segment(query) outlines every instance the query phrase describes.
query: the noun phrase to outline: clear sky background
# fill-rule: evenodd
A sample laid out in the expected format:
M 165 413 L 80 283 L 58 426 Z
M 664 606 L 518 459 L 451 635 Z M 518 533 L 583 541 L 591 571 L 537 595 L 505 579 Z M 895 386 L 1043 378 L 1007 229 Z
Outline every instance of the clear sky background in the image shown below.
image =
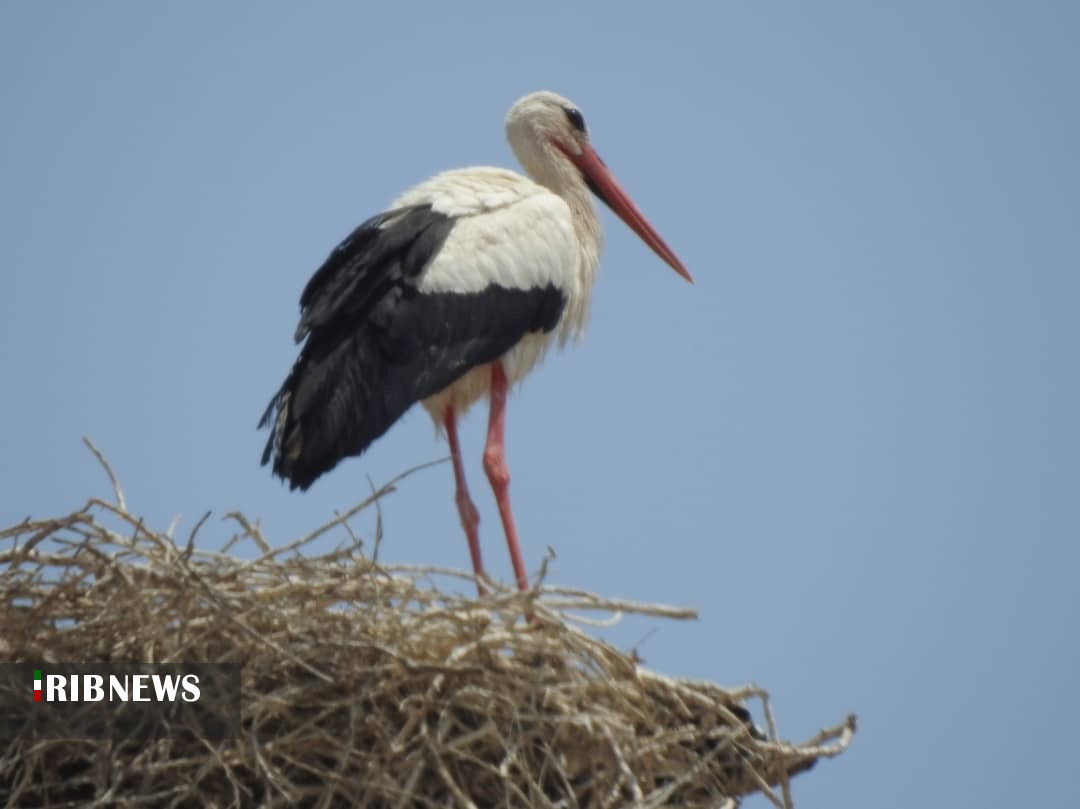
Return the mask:
M 337 240 L 407 187 L 446 167 L 514 164 L 501 127 L 508 105 L 531 90 L 555 89 L 582 107 L 599 152 L 698 279 L 685 285 L 605 210 L 606 248 L 587 342 L 548 361 L 511 400 L 508 440 L 515 506 L 530 569 L 551 545 L 558 553 L 549 581 L 612 595 L 698 607 L 698 622 L 628 621 L 610 636 L 667 673 L 770 688 L 784 736 L 798 740 L 854 711 L 862 722 L 852 750 L 795 782 L 800 806 L 1068 806 L 1080 718 L 1080 551 L 1080 116 L 1080 6 L 1067 3 L 725 4 L 327 4 L 2 3 L 0 11 L 0 524 L 65 513 L 110 488 L 79 436 L 91 435 L 118 471 L 131 507 L 162 528 L 179 512 L 189 527 L 207 509 L 258 516 L 275 542 L 297 537 L 404 469 L 447 454 L 423 411 L 414 409 L 361 459 L 347 461 L 306 494 L 291 493 L 257 463 L 264 439 L 254 424 L 291 364 L 299 290 Z M 385 559 L 468 567 L 447 465 L 414 476 L 384 503 Z M 462 430 L 492 573 L 510 579 L 500 525 L 479 463 L 486 415 L 475 409 Z M 232 529 L 215 520 L 200 537 L 216 547 Z

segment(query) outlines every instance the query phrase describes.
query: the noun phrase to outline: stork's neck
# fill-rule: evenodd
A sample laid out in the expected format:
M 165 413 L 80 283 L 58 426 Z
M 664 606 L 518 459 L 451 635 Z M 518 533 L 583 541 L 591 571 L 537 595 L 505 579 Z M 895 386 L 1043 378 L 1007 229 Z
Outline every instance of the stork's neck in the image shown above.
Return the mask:
M 598 272 L 601 243 L 601 230 L 592 195 L 580 172 L 566 157 L 554 147 L 542 142 L 524 150 L 512 141 L 515 151 L 527 174 L 536 182 L 562 198 L 568 204 L 579 247 L 579 259 L 574 275 L 576 281 L 575 288 L 569 296 L 559 329 L 561 341 L 582 337 L 589 315 L 592 289 Z
M 570 208 L 576 234 L 581 247 L 581 262 L 578 271 L 586 295 L 591 288 L 598 268 L 601 243 L 601 232 L 597 213 L 592 196 L 579 170 L 560 152 L 548 143 L 542 143 L 535 149 L 515 151 L 527 174 L 536 182 L 564 199 Z
M 544 184 L 564 199 L 571 209 L 576 234 L 581 245 L 583 266 L 581 270 L 584 275 L 582 280 L 591 286 L 598 266 L 601 243 L 601 233 L 598 216 L 592 195 L 578 171 L 570 166 L 569 176 L 562 180 L 561 186 Z

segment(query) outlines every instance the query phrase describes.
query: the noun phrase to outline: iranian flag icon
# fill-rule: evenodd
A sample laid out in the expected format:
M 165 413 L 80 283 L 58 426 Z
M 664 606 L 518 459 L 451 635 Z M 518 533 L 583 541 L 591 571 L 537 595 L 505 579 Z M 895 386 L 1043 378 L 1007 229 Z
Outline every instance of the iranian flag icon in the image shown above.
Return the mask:
M 34 669 L 34 701 L 39 703 L 42 699 L 42 673 L 40 669 Z

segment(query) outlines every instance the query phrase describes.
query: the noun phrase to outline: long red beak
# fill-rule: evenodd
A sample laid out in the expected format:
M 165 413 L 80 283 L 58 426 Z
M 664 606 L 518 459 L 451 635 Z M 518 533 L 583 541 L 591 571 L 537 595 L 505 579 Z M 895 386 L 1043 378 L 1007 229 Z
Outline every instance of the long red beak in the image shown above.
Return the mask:
M 681 276 L 693 284 L 693 278 L 681 261 L 636 206 L 591 145 L 584 144 L 580 155 L 574 155 L 567 149 L 557 144 L 583 174 L 590 189 L 617 215 L 662 259 Z

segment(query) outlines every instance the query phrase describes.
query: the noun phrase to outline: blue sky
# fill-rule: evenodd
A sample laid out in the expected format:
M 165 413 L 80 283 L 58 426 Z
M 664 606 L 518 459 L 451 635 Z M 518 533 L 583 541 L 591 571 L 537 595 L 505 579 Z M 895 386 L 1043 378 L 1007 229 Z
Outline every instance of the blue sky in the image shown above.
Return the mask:
M 291 364 L 299 290 L 336 241 L 408 186 L 445 167 L 514 164 L 501 127 L 508 105 L 529 90 L 554 89 L 582 106 L 599 152 L 698 279 L 685 285 L 605 210 L 607 245 L 587 342 L 549 360 L 510 401 L 508 442 L 513 498 L 529 567 L 536 568 L 548 544 L 559 553 L 549 580 L 618 596 L 698 607 L 698 622 L 628 621 L 610 636 L 665 672 L 770 688 L 784 736 L 801 738 L 855 710 L 862 721 L 853 749 L 796 782 L 800 806 L 1061 805 L 1076 747 L 1080 539 L 1080 151 L 1076 88 L 1080 15 L 1075 4 L 950 3 L 770 5 L 500 4 L 150 4 L 0 4 L 0 447 L 0 523 L 66 512 L 109 487 L 79 438 L 89 434 L 117 468 L 130 504 L 157 525 L 237 509 L 262 519 L 271 538 L 285 542 L 360 499 L 374 482 L 447 453 L 421 409 L 414 410 L 361 459 L 346 462 L 306 494 L 291 493 L 259 466 L 258 416 Z M 448 465 L 416 475 L 384 503 L 385 559 L 467 567 Z M 462 431 L 490 569 L 510 579 L 499 522 L 479 464 L 485 417 L 474 410 Z M 215 521 L 200 536 L 216 546 L 229 530 Z

